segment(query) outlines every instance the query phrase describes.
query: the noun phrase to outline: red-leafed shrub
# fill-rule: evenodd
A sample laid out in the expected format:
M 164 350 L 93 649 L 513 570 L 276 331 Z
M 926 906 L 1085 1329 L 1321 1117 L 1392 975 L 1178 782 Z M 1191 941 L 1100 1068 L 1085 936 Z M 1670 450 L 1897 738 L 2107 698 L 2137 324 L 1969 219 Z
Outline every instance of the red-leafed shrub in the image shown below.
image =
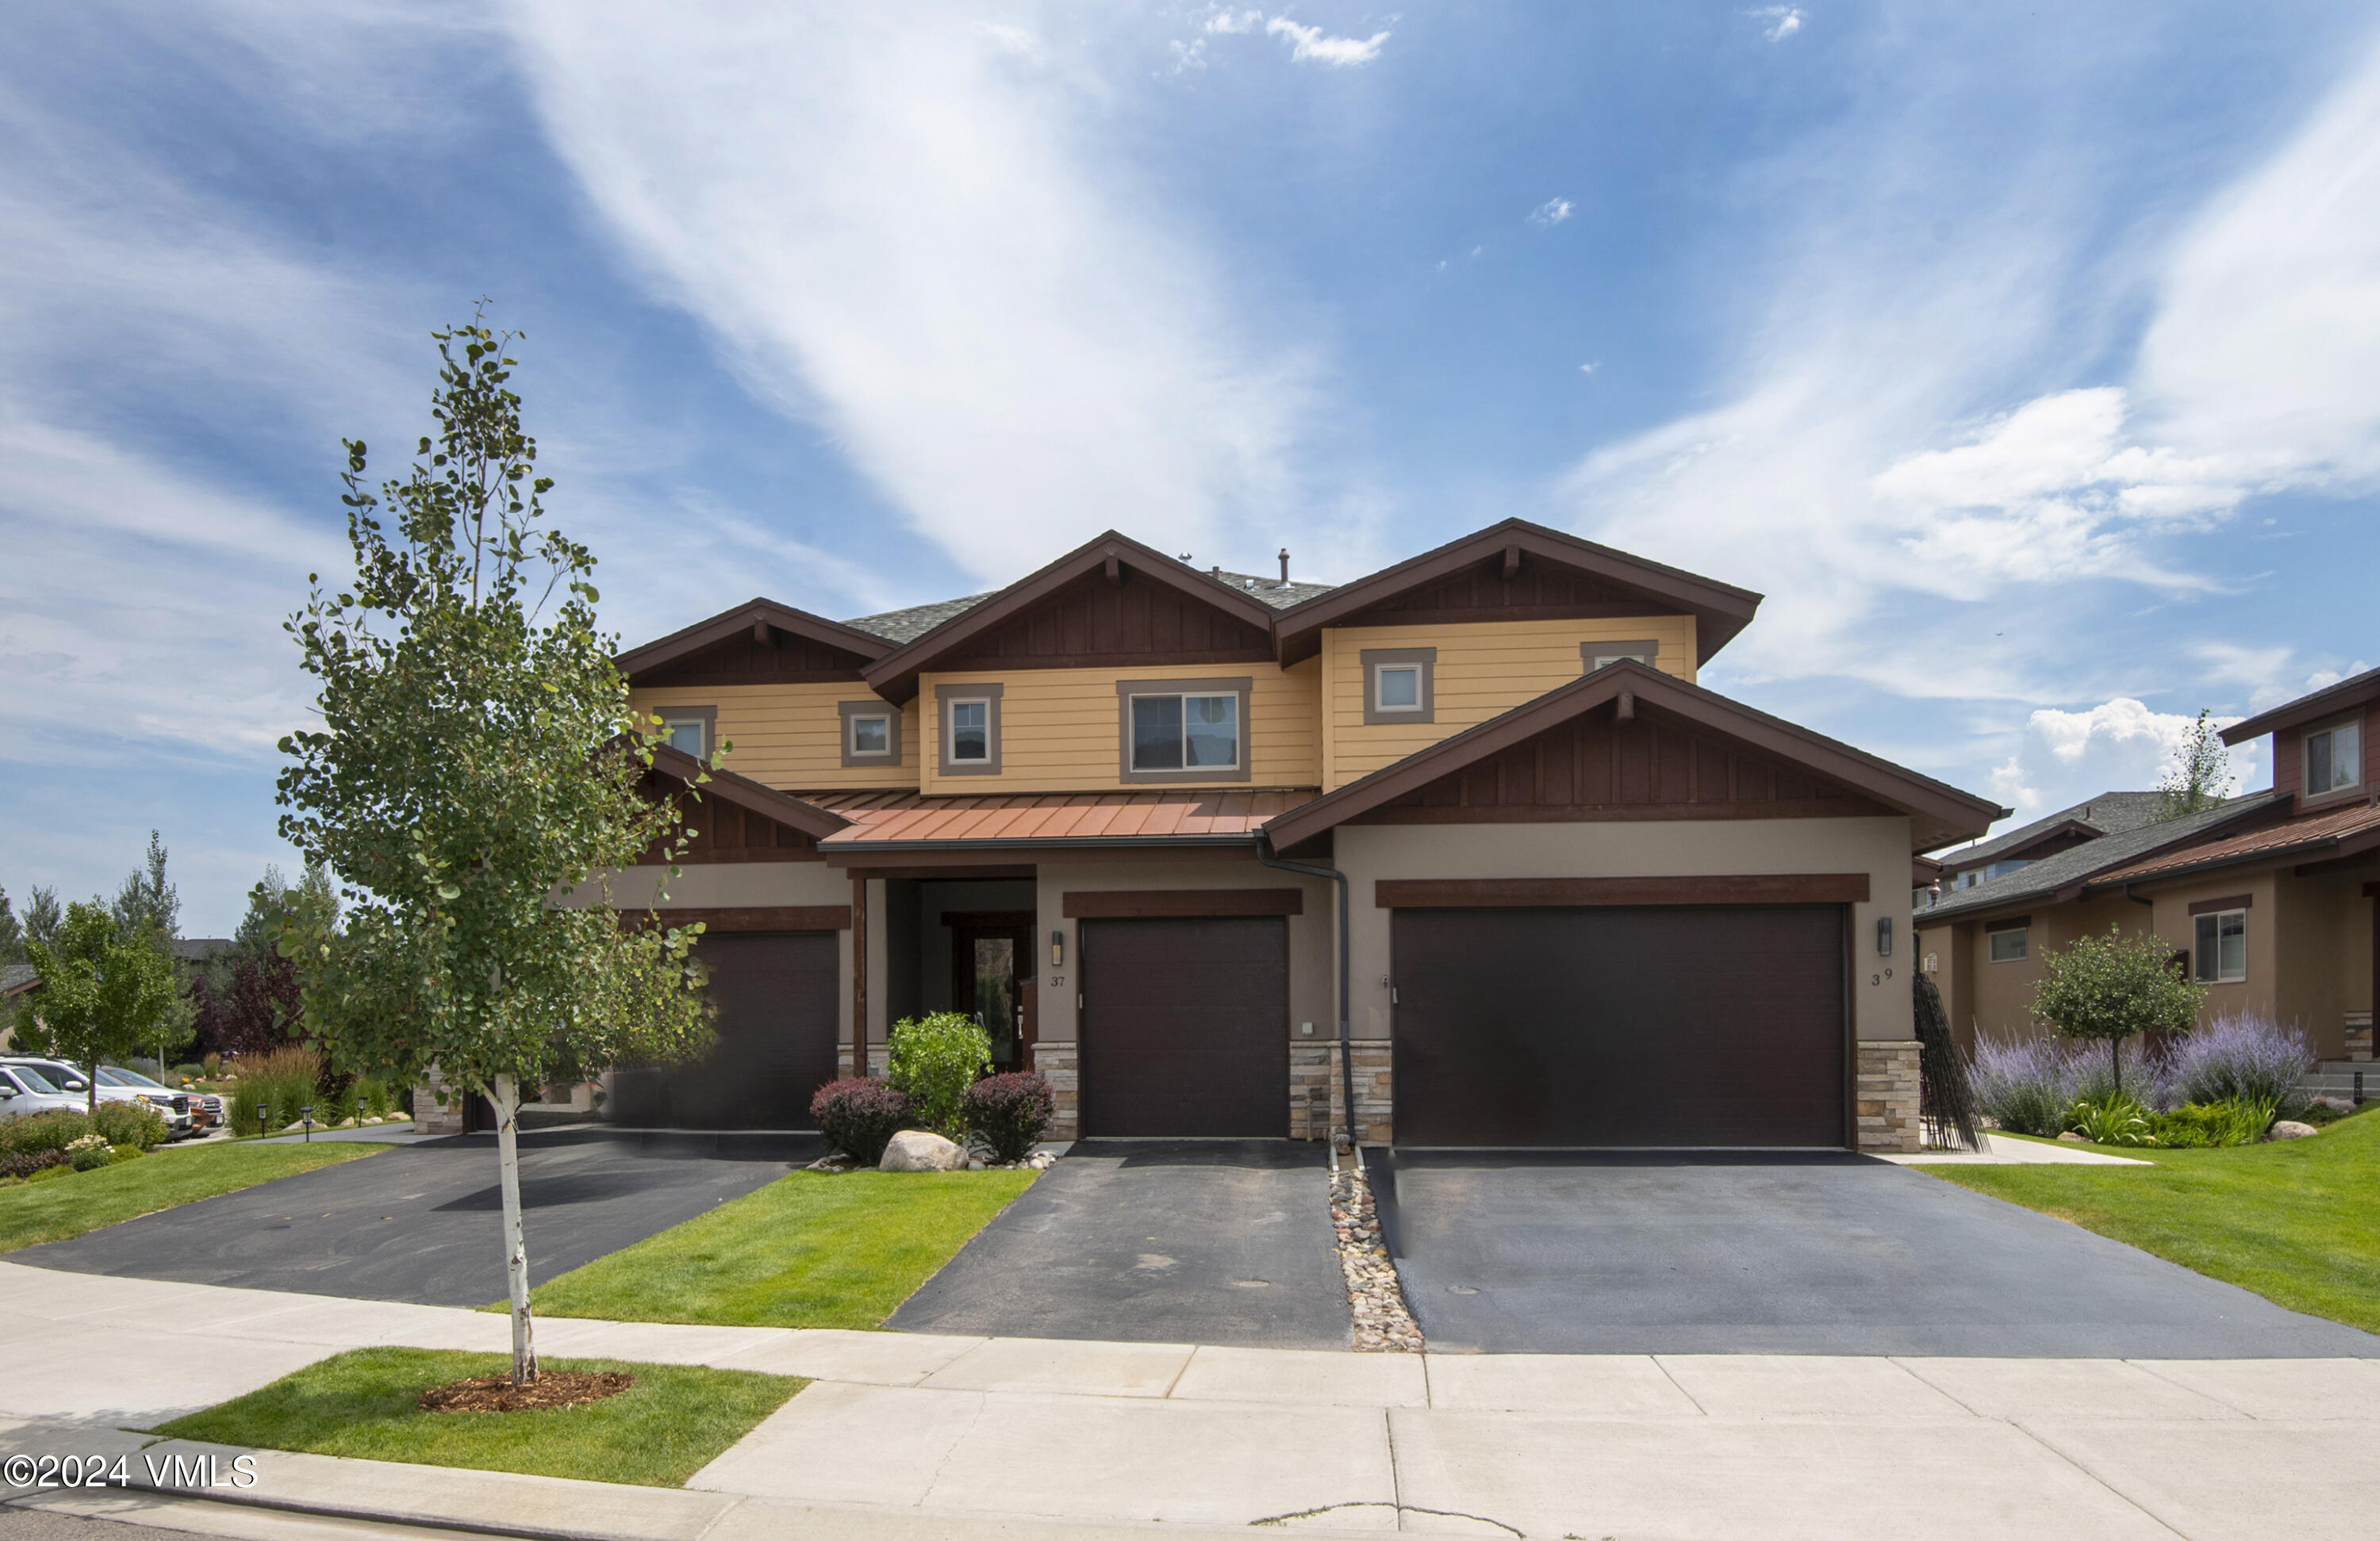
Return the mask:
M 36 1172 L 51 1167 L 68 1165 L 71 1159 L 63 1148 L 0 1153 L 0 1179 L 29 1178 Z
M 1000 1162 L 1021 1160 L 1047 1130 L 1054 1116 L 1054 1098 L 1047 1079 L 1037 1073 L 1013 1073 L 993 1075 L 973 1083 L 963 1095 L 961 1116 L 966 1129 L 983 1138 Z
M 873 1077 L 842 1078 L 823 1085 L 815 1094 L 809 1110 L 829 1143 L 861 1165 L 873 1167 L 880 1161 L 892 1135 L 915 1125 L 909 1098 Z

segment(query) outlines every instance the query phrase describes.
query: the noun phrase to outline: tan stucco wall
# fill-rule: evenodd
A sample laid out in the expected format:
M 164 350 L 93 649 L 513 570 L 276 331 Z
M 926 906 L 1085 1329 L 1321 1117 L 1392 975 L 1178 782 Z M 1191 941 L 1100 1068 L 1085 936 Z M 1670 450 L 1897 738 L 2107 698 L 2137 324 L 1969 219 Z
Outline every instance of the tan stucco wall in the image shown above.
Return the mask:
M 916 787 L 918 783 L 918 707 L 915 699 L 902 710 L 900 763 L 867 768 L 843 767 L 839 701 L 861 701 L 892 710 L 865 686 L 854 681 L 735 686 L 642 688 L 631 691 L 631 705 L 640 711 L 658 713 L 669 708 L 712 706 L 717 711 L 716 731 L 722 743 L 733 745 L 726 760 L 727 769 L 780 790 L 814 790 L 872 787 Z
M 1046 860 L 1038 867 L 1036 946 L 1040 973 L 1038 1036 L 1044 1042 L 1073 1042 L 1077 1038 L 1080 950 L 1076 921 L 1064 917 L 1062 903 L 1066 892 L 1092 892 L 1293 888 L 1305 893 L 1303 914 L 1288 916 L 1292 1041 L 1320 1041 L 1335 1035 L 1335 934 L 1331 916 L 1335 899 L 1331 882 L 1263 867 L 1251 855 L 1220 854 L 1214 861 L 1189 858 L 1135 861 L 1129 858 Z M 1049 965 L 1049 935 L 1061 929 L 1066 936 L 1065 965 L 1054 971 Z M 1314 1024 L 1311 1036 L 1299 1032 L 1304 1023 Z
M 1906 1040 L 1913 1035 L 1907 970 L 1915 965 L 1909 940 L 1909 823 L 1905 817 L 1647 823 L 1601 822 L 1454 826 L 1344 826 L 1336 831 L 1337 864 L 1352 881 L 1352 1035 L 1359 1038 L 1390 1037 L 1390 991 L 1380 980 L 1390 973 L 1390 911 L 1374 906 L 1373 883 L 1386 880 L 1606 877 L 1868 872 L 1871 902 L 1852 906 L 1853 1010 L 1860 1040 Z M 1875 953 L 1875 921 L 1887 915 L 1895 922 L 1894 956 L 1881 960 Z

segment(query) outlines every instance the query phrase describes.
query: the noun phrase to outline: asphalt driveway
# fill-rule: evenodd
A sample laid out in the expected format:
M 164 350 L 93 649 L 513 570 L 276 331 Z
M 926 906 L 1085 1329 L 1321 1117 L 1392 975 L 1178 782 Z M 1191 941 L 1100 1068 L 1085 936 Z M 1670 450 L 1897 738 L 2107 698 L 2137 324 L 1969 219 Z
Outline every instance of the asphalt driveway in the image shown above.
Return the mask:
M 1329 1218 L 1327 1154 L 1319 1145 L 1277 1141 L 1079 1142 L 892 1315 L 886 1326 L 907 1331 L 1287 1348 L 1345 1348 L 1353 1330 Z
M 430 1140 L 201 1201 L 7 1256 L 12 1262 L 72 1271 L 433 1304 L 478 1306 L 505 1293 L 493 1135 Z M 551 1279 L 763 1185 L 824 1152 L 816 1135 L 701 1135 L 570 1130 L 520 1135 L 522 1199 L 532 1282 Z M 169 1150 L 150 1159 L 186 1159 Z
M 2248 1358 L 2380 1355 L 2380 1337 L 2295 1312 L 2082 1229 L 1883 1161 L 1851 1155 L 1412 1153 L 1371 1157 L 1373 1187 L 1410 1304 L 1433 1351 L 1592 1353 L 1766 1353 L 2034 1357 Z

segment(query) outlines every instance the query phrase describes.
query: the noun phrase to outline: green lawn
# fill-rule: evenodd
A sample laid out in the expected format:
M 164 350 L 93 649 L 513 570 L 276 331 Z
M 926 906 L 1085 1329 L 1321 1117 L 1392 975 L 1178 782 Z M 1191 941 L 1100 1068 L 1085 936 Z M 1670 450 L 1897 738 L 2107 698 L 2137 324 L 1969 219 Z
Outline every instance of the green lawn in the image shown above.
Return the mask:
M 802 1389 L 804 1380 L 748 1372 L 598 1360 L 541 1360 L 542 1369 L 631 1373 L 637 1383 L 614 1397 L 573 1407 L 513 1413 L 426 1413 L 416 1405 L 421 1391 L 465 1378 L 509 1373 L 509 1356 L 376 1347 L 334 1355 L 236 1400 L 161 1426 L 159 1435 L 215 1443 L 392 1462 L 504 1471 L 627 1484 L 678 1486 Z
M 655 1236 L 550 1280 L 532 1293 L 533 1309 L 543 1314 L 642 1321 L 808 1328 L 873 1329 L 1032 1182 L 1032 1171 L 990 1171 L 978 1172 L 829 1174 L 798 1171 Z
M 372 1154 L 390 1147 L 352 1141 L 282 1146 L 247 1144 L 161 1151 L 91 1171 L 45 1178 L 0 1188 L 0 1253 L 69 1238 L 142 1215 Z
M 1916 1171 L 2068 1220 L 2215 1278 L 2246 1288 L 2287 1307 L 2380 1332 L 2380 1114 L 2367 1113 L 2334 1123 L 2314 1138 L 2225 1148 L 2175 1150 L 2085 1147 L 2154 1162 L 2154 1168 L 2072 1165 L 1998 1166 L 1924 1165 Z

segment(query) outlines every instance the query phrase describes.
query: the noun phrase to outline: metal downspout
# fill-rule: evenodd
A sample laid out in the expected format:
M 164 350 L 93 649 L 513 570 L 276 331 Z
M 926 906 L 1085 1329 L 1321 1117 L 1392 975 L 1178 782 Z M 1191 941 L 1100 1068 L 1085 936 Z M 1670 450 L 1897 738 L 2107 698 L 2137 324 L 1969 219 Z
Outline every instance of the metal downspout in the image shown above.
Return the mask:
M 1349 879 L 1336 868 L 1284 860 L 1271 851 L 1269 839 L 1260 833 L 1255 847 L 1258 861 L 1266 867 L 1333 880 L 1336 884 L 1338 961 L 1337 1028 L 1344 1124 L 1349 1151 L 1358 1147 L 1354 1105 L 1351 1043 L 1349 1034 L 1350 948 Z

